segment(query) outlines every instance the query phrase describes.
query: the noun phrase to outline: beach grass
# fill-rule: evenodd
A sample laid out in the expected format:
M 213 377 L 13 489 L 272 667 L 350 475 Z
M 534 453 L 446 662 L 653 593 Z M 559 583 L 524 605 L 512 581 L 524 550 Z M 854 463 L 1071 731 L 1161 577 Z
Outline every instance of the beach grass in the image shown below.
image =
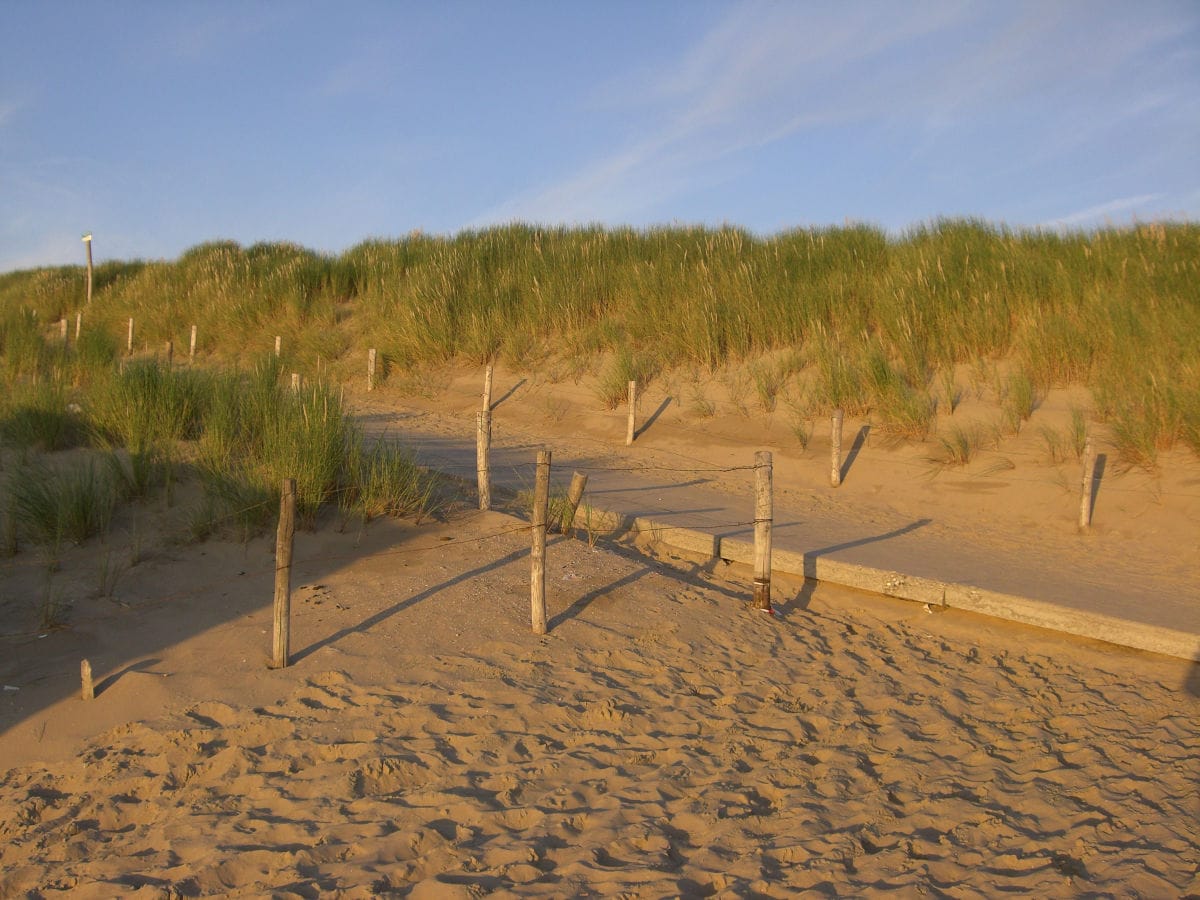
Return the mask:
M 288 370 L 344 376 L 374 346 L 400 371 L 453 359 L 531 367 L 548 358 L 608 359 L 598 399 L 605 406 L 619 401 L 632 374 L 640 381 L 674 369 L 718 370 L 784 352 L 799 353 L 805 364 L 787 376 L 813 384 L 818 406 L 876 418 L 918 441 L 932 435 L 937 413 L 922 399 L 937 387 L 946 414 L 955 411 L 955 367 L 1002 365 L 1022 383 L 1009 386 L 1012 425 L 1018 428 L 1047 389 L 1071 384 L 1093 391 L 1097 420 L 1112 424 L 1124 459 L 1153 467 L 1158 453 L 1180 441 L 1196 447 L 1196 397 L 1200 391 L 1200 308 L 1193 289 L 1200 272 L 1200 224 L 1160 223 L 1085 231 L 1014 230 L 974 220 L 938 220 L 894 236 L 868 225 L 799 229 L 759 237 L 739 228 L 544 228 L 519 224 L 438 236 L 415 233 L 401 239 L 367 241 L 337 255 L 321 255 L 292 244 L 212 242 L 195 247 L 174 261 L 111 263 L 98 267 L 93 303 L 85 312 L 85 327 L 120 336 L 129 317 L 136 318 L 139 349 L 186 345 L 191 324 L 198 326 L 200 355 L 243 365 L 281 338 Z M 0 305 L 6 372 L 18 378 L 42 364 L 30 333 L 82 308 L 83 267 L 61 267 L 0 275 Z M 754 387 L 759 409 L 770 410 L 780 387 L 777 376 L 760 367 Z

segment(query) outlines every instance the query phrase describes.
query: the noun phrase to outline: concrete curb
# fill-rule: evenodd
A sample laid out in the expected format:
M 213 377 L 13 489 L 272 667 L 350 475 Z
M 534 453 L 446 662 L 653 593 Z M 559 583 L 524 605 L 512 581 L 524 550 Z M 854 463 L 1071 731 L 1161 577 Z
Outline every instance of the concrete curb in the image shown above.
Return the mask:
M 811 579 L 899 599 L 963 610 L 1126 647 L 1200 662 L 1200 636 L 1192 634 L 964 585 L 933 580 L 784 550 L 772 549 L 772 571 Z M 654 541 L 687 552 L 753 565 L 753 543 L 713 535 L 691 529 L 658 523 L 648 518 L 634 518 L 630 529 Z

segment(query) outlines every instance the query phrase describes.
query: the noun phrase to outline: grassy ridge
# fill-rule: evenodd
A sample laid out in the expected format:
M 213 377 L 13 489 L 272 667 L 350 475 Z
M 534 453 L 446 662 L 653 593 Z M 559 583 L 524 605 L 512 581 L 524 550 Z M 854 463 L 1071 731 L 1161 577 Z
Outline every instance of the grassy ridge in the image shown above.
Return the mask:
M 267 349 L 274 334 L 282 334 L 295 367 L 308 371 L 376 346 L 393 367 L 458 358 L 475 361 L 497 358 L 529 368 L 549 355 L 575 360 L 612 359 L 611 381 L 619 386 L 625 374 L 692 366 L 711 368 L 787 350 L 790 369 L 773 377 L 807 373 L 813 406 L 875 411 L 896 432 L 922 438 L 935 426 L 934 388 L 952 384 L 955 366 L 1002 361 L 1037 393 L 1053 385 L 1078 384 L 1092 389 L 1095 415 L 1111 425 L 1123 455 L 1151 466 L 1158 452 L 1181 440 L 1200 451 L 1200 224 L 1158 224 L 1083 233 L 1017 232 L 974 221 L 943 221 L 893 239 L 867 226 L 791 231 L 760 239 L 736 228 L 546 229 L 517 225 L 442 237 L 414 234 L 401 240 L 365 242 L 338 256 L 323 256 L 290 244 L 203 243 L 172 262 L 100 265 L 88 323 L 122 336 L 126 318 L 134 316 L 143 347 L 169 340 L 185 348 L 191 323 L 199 325 L 202 352 L 233 357 Z M 76 313 L 85 296 L 82 266 L 0 275 L 0 308 L 9 322 L 20 308 L 36 309 L 42 323 Z M 0 332 L 6 356 L 22 353 L 19 342 Z

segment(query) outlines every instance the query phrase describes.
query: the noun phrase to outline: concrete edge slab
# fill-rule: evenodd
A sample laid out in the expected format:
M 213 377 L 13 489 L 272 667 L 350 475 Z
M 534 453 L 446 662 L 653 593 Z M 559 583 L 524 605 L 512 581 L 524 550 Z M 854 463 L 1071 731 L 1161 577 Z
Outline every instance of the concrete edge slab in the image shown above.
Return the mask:
M 894 598 L 969 611 L 1009 621 L 1191 661 L 1200 661 L 1200 636 L 1188 633 L 965 585 L 934 580 L 790 551 L 773 549 L 771 571 L 816 580 Z M 753 542 L 724 538 L 685 527 L 671 526 L 640 517 L 633 519 L 630 529 L 652 540 L 683 551 L 753 565 Z

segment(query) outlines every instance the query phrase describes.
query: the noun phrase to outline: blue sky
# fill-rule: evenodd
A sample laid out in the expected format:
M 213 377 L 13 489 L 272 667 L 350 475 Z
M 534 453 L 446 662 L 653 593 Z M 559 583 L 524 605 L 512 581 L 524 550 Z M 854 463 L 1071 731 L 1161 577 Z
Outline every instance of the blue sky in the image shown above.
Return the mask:
M 1088 227 L 1152 219 L 1200 219 L 1200 2 L 960 2 L 583 2 L 131 2 L 47 3 L 0 0 L 0 270 L 82 261 L 81 232 L 94 231 L 97 258 L 171 258 L 205 239 L 286 240 L 334 253 L 370 237 L 400 236 L 415 228 L 440 234 L 512 221 L 646 226 L 677 223 L 739 224 L 763 235 L 788 228 L 868 222 L 896 232 L 939 216 L 974 216 L 1016 227 Z

